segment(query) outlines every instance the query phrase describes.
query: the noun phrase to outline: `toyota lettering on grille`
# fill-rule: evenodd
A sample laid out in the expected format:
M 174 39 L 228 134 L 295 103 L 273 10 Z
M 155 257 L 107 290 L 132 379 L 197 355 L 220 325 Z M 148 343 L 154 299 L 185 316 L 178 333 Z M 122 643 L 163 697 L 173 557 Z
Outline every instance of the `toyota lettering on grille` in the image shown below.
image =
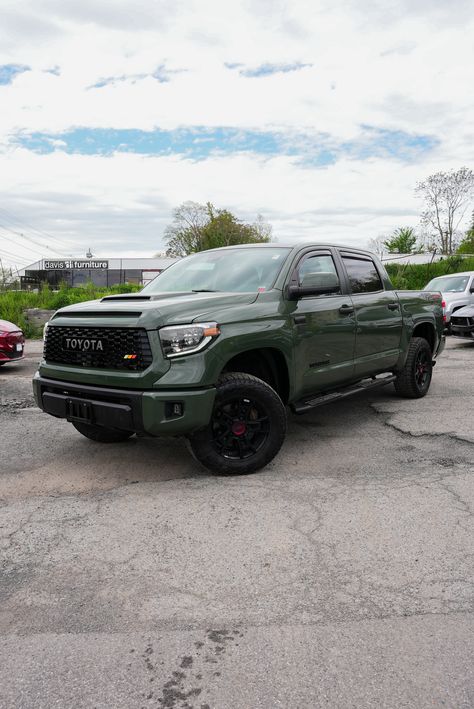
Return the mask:
M 106 343 L 104 340 L 95 338 L 63 337 L 62 340 L 62 348 L 69 351 L 88 352 L 104 352 Z

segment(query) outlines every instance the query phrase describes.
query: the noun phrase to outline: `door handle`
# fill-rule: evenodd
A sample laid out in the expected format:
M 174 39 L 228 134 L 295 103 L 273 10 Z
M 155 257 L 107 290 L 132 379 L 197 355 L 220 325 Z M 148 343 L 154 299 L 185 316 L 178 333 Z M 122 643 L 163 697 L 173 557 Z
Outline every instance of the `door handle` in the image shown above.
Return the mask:
M 346 305 L 342 305 L 339 309 L 339 313 L 345 315 L 354 313 L 354 306 L 345 304 Z
M 399 303 L 397 302 L 392 302 L 387 304 L 388 309 L 393 311 L 399 309 Z
M 297 315 L 293 316 L 294 323 L 297 324 L 304 324 L 306 321 L 306 315 L 302 314 L 301 315 Z

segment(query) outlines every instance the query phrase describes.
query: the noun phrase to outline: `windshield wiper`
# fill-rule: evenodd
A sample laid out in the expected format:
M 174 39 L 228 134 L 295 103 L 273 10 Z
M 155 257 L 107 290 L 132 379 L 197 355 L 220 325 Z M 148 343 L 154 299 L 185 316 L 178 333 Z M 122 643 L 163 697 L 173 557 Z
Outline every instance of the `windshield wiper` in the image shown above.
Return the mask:
M 195 293 L 206 292 L 218 292 L 220 291 L 209 289 L 194 289 L 191 291 Z

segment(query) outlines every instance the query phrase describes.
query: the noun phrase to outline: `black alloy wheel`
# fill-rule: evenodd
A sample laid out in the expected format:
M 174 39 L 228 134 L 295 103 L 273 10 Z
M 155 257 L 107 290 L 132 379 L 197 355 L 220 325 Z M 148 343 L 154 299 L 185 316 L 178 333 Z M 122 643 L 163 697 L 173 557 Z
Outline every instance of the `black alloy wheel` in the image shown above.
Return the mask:
M 431 353 L 427 352 L 425 348 L 423 348 L 418 351 L 415 363 L 415 379 L 417 386 L 420 391 L 425 388 L 431 376 L 432 367 L 431 358 Z
M 270 433 L 270 421 L 266 410 L 259 401 L 242 396 L 237 393 L 233 398 L 217 405 L 213 413 L 212 425 L 213 433 L 213 445 L 216 451 L 225 458 L 242 460 L 255 454 L 266 442 Z
M 397 378 L 394 384 L 398 394 L 406 398 L 420 398 L 426 395 L 429 389 L 431 383 L 433 366 L 432 359 L 432 352 L 429 343 L 424 338 L 418 337 L 413 337 L 409 343 L 408 352 L 404 368 L 397 374 Z
M 256 377 L 243 373 L 230 373 L 222 376 L 218 384 L 215 403 L 211 421 L 206 428 L 192 435 L 189 440 L 192 452 L 198 461 L 213 472 L 223 474 L 245 474 L 253 472 L 263 467 L 276 455 L 282 444 L 286 430 L 286 414 L 284 405 L 276 392 L 267 384 Z

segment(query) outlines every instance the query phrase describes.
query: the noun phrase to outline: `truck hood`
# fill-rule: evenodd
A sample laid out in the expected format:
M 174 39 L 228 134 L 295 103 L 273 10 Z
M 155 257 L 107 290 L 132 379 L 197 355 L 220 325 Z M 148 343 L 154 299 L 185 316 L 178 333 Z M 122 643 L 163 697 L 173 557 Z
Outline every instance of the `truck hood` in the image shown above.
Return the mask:
M 106 297 L 100 300 L 83 302 L 60 309 L 53 317 L 51 322 L 58 325 L 75 323 L 79 326 L 86 323 L 91 326 L 117 326 L 132 325 L 153 329 L 169 324 L 184 324 L 196 321 L 216 320 L 222 323 L 226 321 L 226 317 L 232 310 L 254 302 L 258 298 L 258 293 L 215 293 L 184 293 L 168 293 L 148 295 L 144 294 L 126 294 Z
M 455 313 L 453 313 L 453 317 L 474 317 L 474 305 L 469 305 L 455 311 Z

